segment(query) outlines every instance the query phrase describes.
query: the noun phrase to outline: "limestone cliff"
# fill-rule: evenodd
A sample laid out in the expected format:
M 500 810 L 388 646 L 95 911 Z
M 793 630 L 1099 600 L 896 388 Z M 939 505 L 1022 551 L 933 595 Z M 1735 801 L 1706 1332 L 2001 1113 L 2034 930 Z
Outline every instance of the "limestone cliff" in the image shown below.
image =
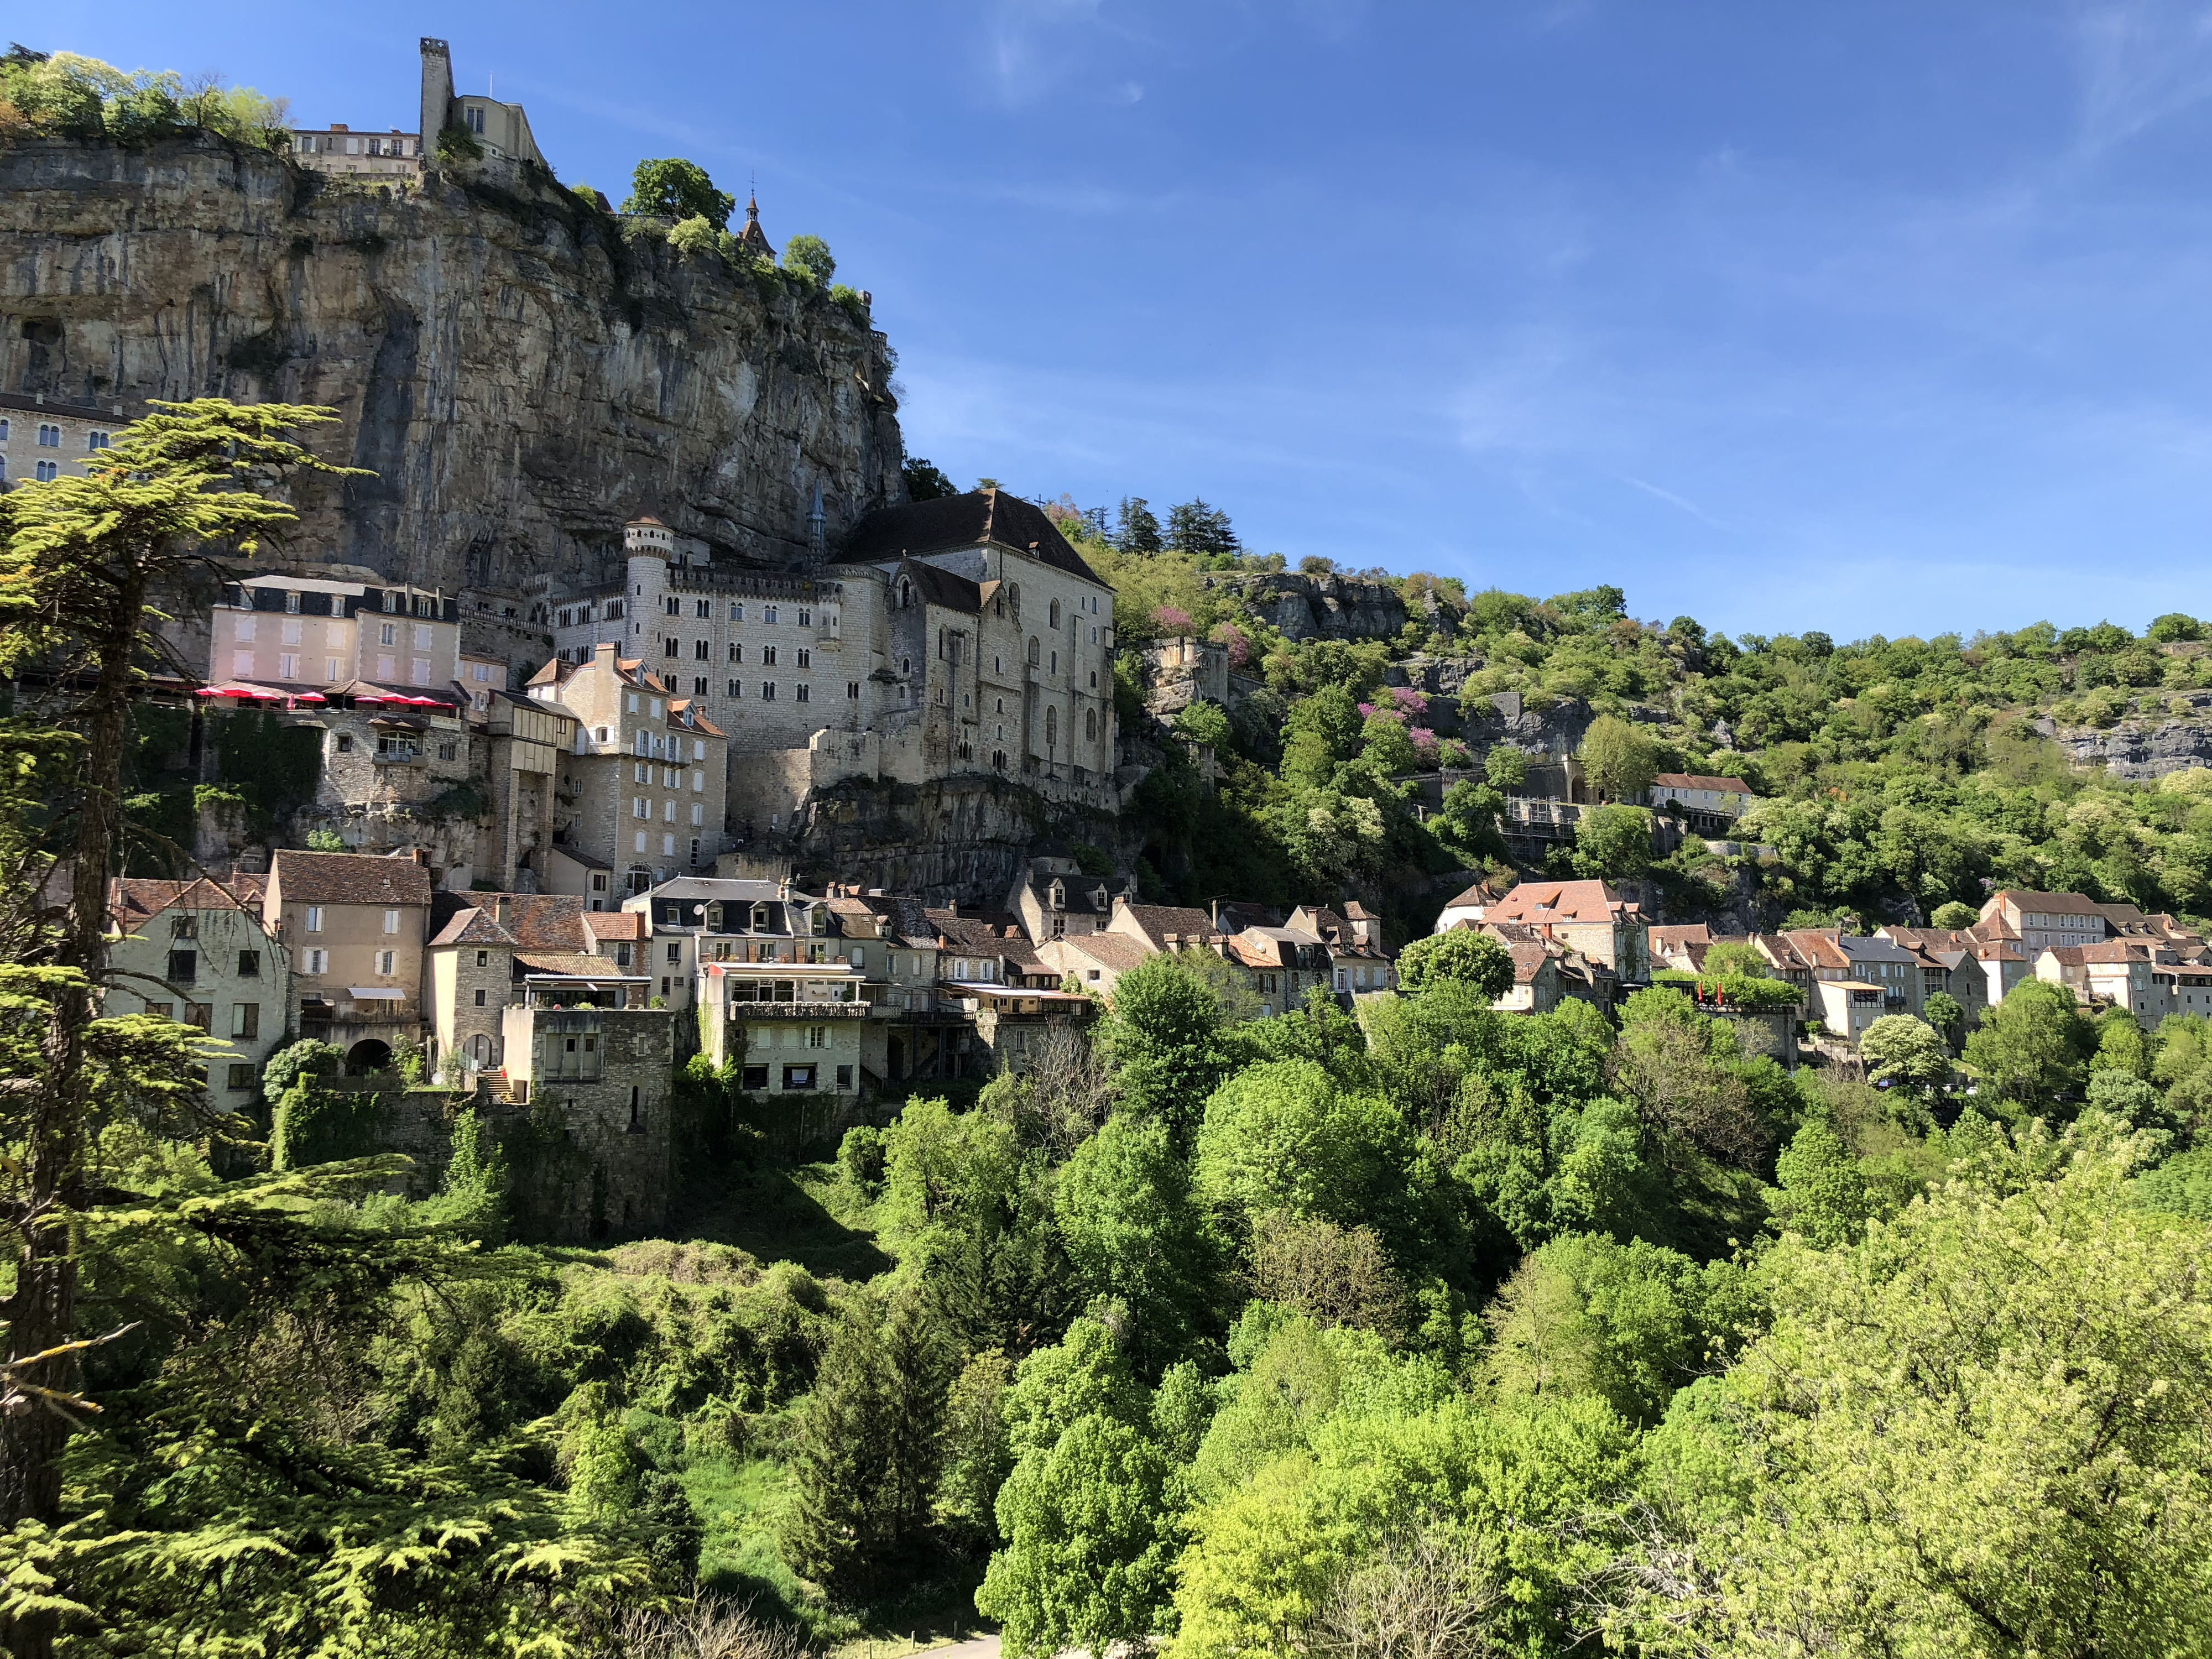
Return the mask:
M 1224 589 L 1260 616 L 1286 639 L 1395 639 L 1409 621 L 1406 602 L 1395 588 L 1377 581 L 1333 574 L 1316 575 L 1281 573 L 1208 575 L 1203 586 Z M 1433 605 L 1424 612 L 1424 620 L 1433 620 Z
M 2212 722 L 2205 717 L 2212 708 L 2212 692 L 2197 691 L 2139 700 L 2147 706 L 2107 728 L 2060 726 L 2046 715 L 2039 726 L 2053 738 L 2077 767 L 2104 766 L 2114 777 L 2148 781 L 2185 769 L 2212 767 Z
M 492 161 L 423 175 L 420 187 L 397 190 L 307 173 L 280 158 L 202 137 L 141 147 L 37 138 L 0 145 L 0 387 L 141 413 L 145 398 L 210 395 L 335 404 L 345 425 L 317 446 L 378 475 L 343 488 L 302 486 L 301 550 L 426 584 L 526 592 L 539 577 L 596 574 L 630 517 L 649 511 L 738 561 L 781 568 L 900 493 L 901 439 L 887 383 L 894 359 L 859 308 L 731 272 L 715 255 L 683 255 L 653 233 L 625 240 L 619 221 L 586 207 L 542 172 Z

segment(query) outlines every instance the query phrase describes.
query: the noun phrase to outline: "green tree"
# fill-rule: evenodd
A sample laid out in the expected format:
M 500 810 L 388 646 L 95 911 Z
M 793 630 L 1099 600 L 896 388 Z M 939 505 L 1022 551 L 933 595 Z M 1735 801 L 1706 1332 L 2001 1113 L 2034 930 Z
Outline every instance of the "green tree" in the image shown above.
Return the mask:
M 701 217 L 715 231 L 723 231 L 736 204 L 733 196 L 716 189 L 706 170 L 691 161 L 677 157 L 641 161 L 634 169 L 632 191 L 620 209 L 623 214 L 647 215 L 679 222 Z
M 1612 880 L 1636 878 L 1651 866 L 1651 817 L 1644 808 L 1627 805 L 1607 805 L 1584 811 L 1577 823 L 1574 861 L 1577 872 L 1586 878 Z
M 37 690 L 8 717 L 3 733 L 14 770 L 5 788 L 41 798 L 40 843 L 15 848 L 8 898 L 21 920 L 0 951 L 0 984 L 18 1033 L 37 1030 L 33 1058 L 6 1070 L 28 1085 L 7 1095 L 8 1139 L 20 1150 L 0 1183 L 0 1226 L 17 1252 L 12 1288 L 3 1302 L 11 1375 L 71 1389 L 79 1261 L 72 1232 L 103 1185 L 92 1156 L 99 1126 L 150 1085 L 157 1103 L 149 1118 L 175 1129 L 208 1108 L 177 1034 L 98 1019 L 94 994 L 106 972 L 106 890 L 123 854 L 122 771 L 131 705 L 150 664 L 167 660 L 149 607 L 155 596 L 205 580 L 214 555 L 252 556 L 264 533 L 295 521 L 293 510 L 254 487 L 294 470 L 354 475 L 317 459 L 288 435 L 296 428 L 333 421 L 335 411 L 279 404 L 246 407 L 206 399 L 155 405 L 81 475 L 17 484 L 0 501 L 0 673 L 13 680 L 38 670 Z M 0 1525 L 58 1519 L 61 1453 L 73 1419 L 61 1412 L 37 1409 L 0 1415 Z M 70 897 L 61 913 L 22 902 L 65 862 Z
M 1177 714 L 1174 724 L 1178 735 L 1194 742 L 1219 750 L 1226 749 L 1230 741 L 1231 727 L 1227 714 L 1218 704 L 1201 700 L 1188 705 Z
M 950 497 L 959 493 L 957 488 L 945 474 L 925 458 L 909 457 L 902 465 L 902 473 L 909 501 L 918 501 Z
M 1220 1078 L 1228 1057 L 1222 1041 L 1223 1009 L 1217 994 L 1173 952 L 1151 956 L 1121 977 L 1115 987 L 1112 1010 L 1101 1031 L 1127 1111 L 1162 1120 L 1180 1137 L 1193 1129 L 1205 1100 Z
M 1947 992 L 1938 991 L 1928 994 L 1923 1007 L 1923 1017 L 1929 1024 L 1942 1035 L 1947 1043 L 1955 1045 L 1962 1036 L 1965 1017 L 1963 1006 Z
M 2024 1115 L 2051 1113 L 2062 1095 L 2081 1086 L 2095 1030 L 2080 1013 L 2073 993 L 2065 987 L 2031 978 L 2018 984 L 1967 1038 L 1964 1061 L 1980 1080 L 1980 1094 Z
M 1117 1643 L 1143 1643 L 1156 1631 L 1171 1586 L 1170 1569 L 1181 1539 L 1166 1492 L 1172 1465 L 1154 1436 L 1147 1401 L 1103 1325 L 1079 1319 L 1060 1347 L 1041 1350 L 1024 1361 L 1005 1410 L 1015 1466 L 999 1491 L 996 1521 L 1005 1547 L 994 1554 L 975 1601 L 979 1610 L 1000 1620 L 1007 1652 L 1032 1659 L 1075 1646 L 1102 1653 Z
M 826 241 L 817 236 L 802 234 L 789 238 L 781 255 L 783 269 L 797 275 L 814 288 L 827 288 L 834 276 L 836 266 Z
M 1393 714 L 1380 711 L 1365 720 L 1363 728 L 1363 753 L 1367 760 L 1378 772 L 1386 775 L 1414 770 L 1420 761 L 1405 722 Z
M 850 1595 L 878 1583 L 896 1552 L 916 1547 L 930 1518 L 944 1455 L 943 1427 L 949 1378 L 945 1346 L 918 1292 L 908 1287 L 894 1293 L 887 1313 L 862 1304 L 847 1312 L 820 1363 L 814 1389 L 798 1417 L 789 1462 L 793 1494 L 781 1533 L 783 1553 L 792 1567 L 841 1595 Z
M 1861 1053 L 1869 1067 L 1869 1080 L 1879 1082 L 1887 1081 L 1923 1091 L 1936 1089 L 1948 1081 L 1952 1072 L 1951 1054 L 1940 1036 L 1929 1025 L 1909 1015 L 1882 1016 L 1871 1022 L 1861 1038 Z
M 1979 921 L 1979 913 L 1974 908 L 1957 901 L 1948 901 L 1936 907 L 1930 918 L 1930 925 L 1938 928 L 1956 931 L 1972 927 Z
M 1210 506 L 1201 499 L 1195 499 L 1170 507 L 1167 522 L 1166 540 L 1169 547 L 1200 556 L 1235 554 L 1242 546 L 1225 513 Z
M 1773 1324 L 1716 1385 L 1700 1385 L 1648 1446 L 1655 1522 L 1637 1595 L 1610 1631 L 1614 1642 L 1644 1653 L 1875 1653 L 1901 1655 L 2173 1654 L 2212 1649 L 2212 1465 L 2201 1426 L 2212 1414 L 2212 1308 L 2201 1291 L 2205 1226 L 2127 1205 L 2128 1152 L 2056 1144 L 2037 1127 L 1992 1147 L 1980 1178 L 1940 1187 L 1856 1245 L 1824 1250 L 1786 1236 L 1767 1257 Z
M 1816 1115 L 1808 1118 L 1777 1158 L 1778 1192 L 1772 1204 L 1776 1221 L 1783 1229 L 1801 1235 L 1817 1249 L 1856 1243 L 1874 1210 L 1873 1195 L 1856 1158 L 1825 1116 Z
M 1176 1152 L 1164 1121 L 1116 1115 L 1079 1146 L 1061 1173 L 1055 1194 L 1055 1212 L 1079 1289 L 1093 1304 L 1117 1300 L 1128 1310 L 1133 1346 L 1147 1369 L 1158 1371 L 1182 1352 L 1213 1322 L 1219 1290 L 1218 1251 L 1204 1216 L 1192 1200 L 1189 1166 Z
M 1443 933 L 1428 935 L 1408 943 L 1401 952 L 1397 963 L 1399 984 L 1407 993 L 1419 993 L 1432 983 L 1450 981 L 1469 985 L 1483 1000 L 1494 1002 L 1512 989 L 1516 969 L 1510 953 L 1496 938 L 1466 928 L 1456 928 Z
M 1641 806 L 1663 758 L 1657 743 L 1638 726 L 1613 714 L 1601 714 L 1589 724 L 1580 746 L 1580 757 L 1589 784 L 1607 800 Z
M 1141 556 L 1158 553 L 1162 549 L 1160 524 L 1143 497 L 1123 497 L 1119 506 L 1115 544 L 1121 552 Z
M 1525 783 L 1528 770 L 1528 760 L 1525 752 L 1510 744 L 1497 743 L 1486 750 L 1483 760 L 1485 781 L 1493 788 L 1501 792 L 1508 792 Z

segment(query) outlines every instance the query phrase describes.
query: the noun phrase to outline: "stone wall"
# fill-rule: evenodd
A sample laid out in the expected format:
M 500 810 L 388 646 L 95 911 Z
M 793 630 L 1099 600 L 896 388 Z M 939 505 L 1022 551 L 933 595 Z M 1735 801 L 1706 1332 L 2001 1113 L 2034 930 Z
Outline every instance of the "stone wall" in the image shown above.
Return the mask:
M 572 1009 L 509 1007 L 502 1016 L 507 1075 L 528 1082 L 526 1128 L 503 1127 L 501 1144 L 508 1150 L 517 1206 L 538 1237 L 572 1241 L 650 1232 L 665 1224 L 672 1177 L 672 1089 L 675 1056 L 674 1012 L 665 1009 Z M 589 1036 L 599 1044 L 599 1076 L 581 1078 L 552 1076 L 548 1046 Z
M 337 405 L 343 422 L 316 447 L 377 476 L 296 486 L 303 521 L 283 543 L 428 586 L 523 595 L 542 592 L 542 579 L 593 578 L 619 550 L 623 522 L 648 510 L 737 562 L 775 568 L 810 555 L 817 489 L 830 545 L 866 511 L 900 498 L 900 445 L 885 340 L 856 309 L 731 272 L 716 256 L 680 255 L 655 226 L 599 215 L 544 174 L 483 166 L 430 171 L 408 191 L 307 173 L 283 159 L 202 136 L 135 148 L 56 139 L 10 139 L 0 147 L 0 386 L 101 405 L 206 395 Z M 537 648 L 479 627 L 465 641 L 526 669 Z

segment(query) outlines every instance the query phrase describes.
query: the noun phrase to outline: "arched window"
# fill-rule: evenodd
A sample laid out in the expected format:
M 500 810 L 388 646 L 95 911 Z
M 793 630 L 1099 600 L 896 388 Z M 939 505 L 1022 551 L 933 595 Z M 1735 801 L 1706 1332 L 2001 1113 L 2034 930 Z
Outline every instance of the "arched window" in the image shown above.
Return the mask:
M 1086 708 L 1085 720 L 1085 736 L 1086 741 L 1095 741 L 1097 736 L 1097 711 Z
M 899 608 L 911 608 L 913 597 L 913 589 L 910 579 L 902 578 L 899 591 Z
M 1055 630 L 1060 627 L 1061 617 L 1061 608 L 1060 600 L 1055 599 L 1051 602 L 1049 608 L 1049 626 Z
M 1046 741 L 1048 748 L 1056 744 L 1057 713 L 1056 708 L 1048 707 L 1046 713 Z
M 1013 583 L 1009 585 L 1008 592 L 1009 607 L 1013 619 L 1018 624 L 1020 619 L 1021 596 L 1018 583 Z
M 1027 658 L 1030 665 L 1038 665 L 1041 662 L 1041 647 L 1039 640 L 1035 636 L 1031 636 L 1028 641 Z

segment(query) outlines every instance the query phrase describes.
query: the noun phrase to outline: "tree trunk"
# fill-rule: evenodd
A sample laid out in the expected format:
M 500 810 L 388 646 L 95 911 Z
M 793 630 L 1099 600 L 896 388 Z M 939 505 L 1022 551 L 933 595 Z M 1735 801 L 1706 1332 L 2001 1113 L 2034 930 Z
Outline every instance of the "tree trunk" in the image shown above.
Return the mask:
M 81 986 L 61 989 L 54 997 L 42 1048 L 44 1074 L 30 1130 L 28 1182 L 21 1198 L 16 1289 L 0 1306 L 9 1325 L 8 1358 L 17 1362 L 72 1340 L 78 1272 L 68 1212 L 80 1206 L 89 1104 L 83 1058 L 85 1029 L 97 1013 L 94 991 Z M 126 553 L 116 584 L 115 604 L 93 647 L 98 677 L 78 722 L 86 741 L 78 828 L 70 858 L 72 888 L 68 924 L 54 954 L 58 965 L 80 969 L 90 981 L 100 974 L 105 949 L 106 890 L 119 833 L 121 774 L 133 664 L 146 586 L 137 561 Z M 31 1519 L 51 1524 L 59 1520 L 62 1456 L 70 1428 L 66 1419 L 40 1404 L 20 1402 L 0 1418 L 0 1528 Z M 42 1659 L 52 1648 L 51 1623 L 21 1624 L 7 1633 L 15 1659 Z M 50 1362 L 21 1380 L 54 1389 L 74 1389 L 80 1370 L 74 1358 Z

